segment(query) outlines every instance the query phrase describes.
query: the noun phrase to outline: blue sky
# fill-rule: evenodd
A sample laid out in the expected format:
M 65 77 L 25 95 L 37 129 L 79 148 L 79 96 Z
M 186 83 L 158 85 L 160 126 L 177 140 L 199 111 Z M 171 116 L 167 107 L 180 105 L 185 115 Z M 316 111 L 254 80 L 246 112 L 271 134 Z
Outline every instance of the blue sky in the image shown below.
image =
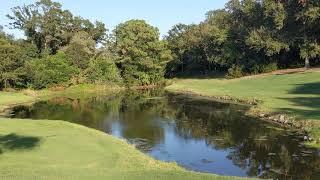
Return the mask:
M 186 24 L 197 23 L 203 20 L 207 11 L 215 9 L 223 8 L 227 0 L 152 0 L 81 0 L 54 0 L 61 3 L 64 9 L 69 9 L 73 14 L 78 15 L 91 20 L 98 20 L 104 22 L 109 30 L 111 30 L 118 24 L 130 19 L 144 19 L 152 25 L 158 27 L 162 35 L 166 34 L 169 29 L 174 25 L 178 23 L 184 23 Z M 10 8 L 16 6 L 35 2 L 37 0 L 1 0 L 0 19 L 0 25 L 7 25 L 9 22 L 5 15 L 11 12 Z M 6 28 L 6 31 L 19 37 L 23 37 L 23 33 L 16 31 L 10 30 Z

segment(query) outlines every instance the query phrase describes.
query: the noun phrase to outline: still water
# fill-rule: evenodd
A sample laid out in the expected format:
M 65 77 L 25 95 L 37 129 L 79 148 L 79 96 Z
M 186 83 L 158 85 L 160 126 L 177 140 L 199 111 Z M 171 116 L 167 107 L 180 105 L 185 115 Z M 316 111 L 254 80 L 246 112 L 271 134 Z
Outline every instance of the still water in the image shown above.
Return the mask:
M 11 117 L 20 118 L 63 120 L 79 124 L 105 132 L 124 139 L 133 144 L 141 151 L 157 159 L 170 162 L 174 161 L 185 168 L 196 171 L 212 173 L 221 175 L 281 179 L 320 179 L 320 150 L 306 148 L 302 143 L 303 135 L 293 131 L 283 129 L 272 124 L 253 119 L 245 115 L 248 106 L 231 104 L 222 102 L 214 102 L 208 99 L 169 94 L 159 90 L 157 91 L 130 92 L 114 95 L 76 98 L 64 97 L 54 98 L 50 100 L 38 102 L 30 106 L 18 106 L 13 108 Z

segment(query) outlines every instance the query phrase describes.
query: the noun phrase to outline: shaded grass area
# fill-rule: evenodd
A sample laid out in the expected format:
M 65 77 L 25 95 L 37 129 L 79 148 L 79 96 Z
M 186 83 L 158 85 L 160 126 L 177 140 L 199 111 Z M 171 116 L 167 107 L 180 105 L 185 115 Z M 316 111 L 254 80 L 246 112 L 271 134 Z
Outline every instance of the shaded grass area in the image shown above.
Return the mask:
M 61 121 L 44 121 L 16 120 L 0 119 L 0 146 L 1 150 L 0 159 L 0 179 L 101 179 L 241 179 L 233 177 L 223 177 L 186 171 L 175 164 L 160 162 L 149 157 L 138 151 L 132 146 L 123 141 L 95 130 Z
M 10 134 L 6 135 L 0 136 L 0 154 L 8 150 L 10 151 L 17 150 L 31 149 L 36 146 L 39 143 L 40 139 L 36 137 L 32 137 L 22 136 L 14 134 Z
M 288 92 L 290 95 L 294 95 L 294 97 L 290 97 L 280 98 L 281 99 L 290 102 L 294 107 L 288 107 L 278 108 L 282 111 L 289 112 L 293 114 L 297 114 L 303 116 L 301 117 L 306 117 L 306 119 L 310 118 L 311 119 L 315 119 L 320 120 L 320 77 L 320 73 L 318 79 L 319 82 L 315 82 L 302 84 L 296 84 L 296 87 Z M 296 107 L 305 107 L 303 108 L 294 108 Z
M 190 92 L 202 95 L 211 96 L 229 96 L 237 98 L 250 100 L 253 99 L 261 100 L 258 106 L 260 110 L 268 112 L 279 112 L 288 114 L 299 119 L 320 120 L 320 72 L 307 72 L 303 73 L 285 74 L 277 75 L 259 76 L 250 78 L 246 78 L 230 80 L 212 79 L 188 79 L 178 80 L 172 85 L 167 88 L 169 91 L 182 92 Z

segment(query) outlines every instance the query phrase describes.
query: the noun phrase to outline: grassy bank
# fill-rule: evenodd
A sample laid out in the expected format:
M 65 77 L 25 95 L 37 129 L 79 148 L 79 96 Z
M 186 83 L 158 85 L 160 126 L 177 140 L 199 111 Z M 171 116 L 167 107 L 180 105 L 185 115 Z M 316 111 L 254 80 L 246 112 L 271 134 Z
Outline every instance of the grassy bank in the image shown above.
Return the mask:
M 282 113 L 293 117 L 298 120 L 308 120 L 316 122 L 320 121 L 320 71 L 310 71 L 312 72 L 307 72 L 287 74 L 275 74 L 259 76 L 255 76 L 231 80 L 223 79 L 178 79 L 171 86 L 167 87 L 168 90 L 174 92 L 182 92 L 214 97 L 226 97 L 230 99 L 235 99 L 250 102 L 258 102 L 258 105 L 251 111 L 257 111 L 267 113 Z M 313 127 L 312 132 L 315 136 L 320 137 L 319 127 Z
M 40 121 L 0 119 L 0 161 L 0 179 L 101 179 L 238 179 L 240 178 L 223 177 L 186 171 L 175 164 L 161 162 L 153 159 L 145 155 L 123 141 L 95 130 L 61 121 Z
M 97 85 L 83 84 L 85 85 L 80 85 L 74 86 L 67 88 L 62 88 L 48 89 L 36 91 L 32 90 L 25 90 L 10 92 L 6 92 L 0 91 L 0 112 L 6 108 L 17 104 L 30 103 L 38 100 L 41 99 L 51 98 L 55 96 L 71 96 L 75 95 L 77 97 L 82 96 L 80 97 L 89 96 L 98 93 L 113 93 L 122 90 L 122 88 L 118 86 L 109 86 Z

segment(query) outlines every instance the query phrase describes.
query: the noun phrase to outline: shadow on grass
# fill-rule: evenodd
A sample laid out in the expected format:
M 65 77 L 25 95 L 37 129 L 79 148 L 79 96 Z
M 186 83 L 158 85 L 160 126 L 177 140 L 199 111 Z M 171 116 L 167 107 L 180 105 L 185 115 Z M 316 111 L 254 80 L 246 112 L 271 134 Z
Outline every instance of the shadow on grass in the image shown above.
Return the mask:
M 296 88 L 288 92 L 288 93 L 296 96 L 298 97 L 288 98 L 279 98 L 288 101 L 292 103 L 296 106 L 302 107 L 300 108 L 281 108 L 280 110 L 282 111 L 291 113 L 296 115 L 299 117 L 307 119 L 315 119 L 320 120 L 320 82 L 315 83 L 298 84 Z
M 0 154 L 4 153 L 6 151 L 25 150 L 30 150 L 39 145 L 40 139 L 41 138 L 36 137 L 26 136 L 22 136 L 14 134 L 10 134 L 6 135 L 3 135 L 5 136 L 0 135 Z

